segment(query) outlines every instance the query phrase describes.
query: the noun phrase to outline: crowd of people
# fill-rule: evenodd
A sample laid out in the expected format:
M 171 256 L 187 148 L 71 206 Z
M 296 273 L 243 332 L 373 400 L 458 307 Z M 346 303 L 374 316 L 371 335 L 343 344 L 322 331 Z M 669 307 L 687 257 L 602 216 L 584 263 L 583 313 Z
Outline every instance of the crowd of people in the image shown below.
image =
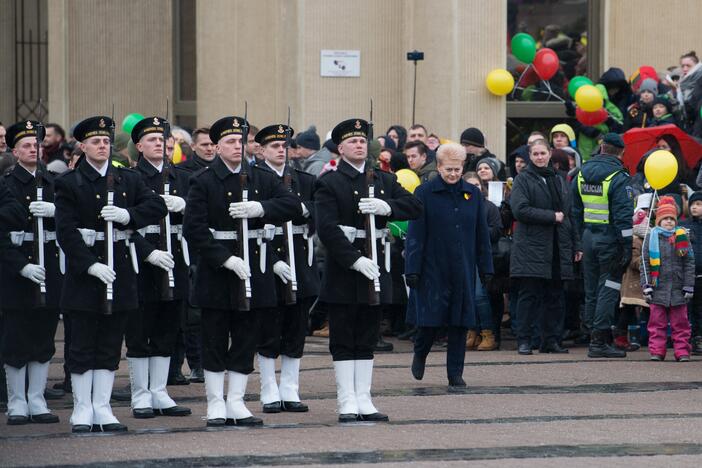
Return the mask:
M 128 133 L 112 134 L 110 118 L 97 116 L 80 122 L 67 134 L 61 126 L 27 120 L 0 130 L 0 168 L 5 174 L 2 183 L 30 214 L 0 244 L 2 309 L 2 356 L 7 381 L 8 423 L 57 422 L 44 401 L 74 392 L 73 431 L 125 430 L 109 409 L 110 396 L 131 401 L 134 418 L 190 415 L 167 394 L 166 385 L 206 384 L 209 425 L 260 425 L 242 401 L 256 355 L 261 376 L 260 398 L 264 413 L 309 411 L 298 395 L 298 375 L 306 334 L 328 337 L 335 370 L 340 422 L 388 420 L 372 403 L 370 395 L 374 352 L 394 349 L 383 337 L 414 340 L 413 377 L 423 379 L 426 358 L 433 345 L 446 345 L 448 385 L 462 388 L 465 350 L 499 350 L 508 334 L 516 337 L 518 354 L 566 353 L 571 345 L 588 345 L 589 357 L 621 357 L 646 345 L 652 360 L 664 360 L 669 346 L 678 362 L 702 353 L 702 295 L 694 294 L 702 279 L 702 207 L 700 158 L 702 70 L 695 52 L 690 52 L 662 79 L 649 67 L 642 67 L 628 81 L 621 69 L 608 69 L 598 82 L 606 91 L 608 120 L 592 127 L 571 119 L 525 136 L 522 144 L 503 159 L 492 153 L 480 128 L 466 128 L 455 143 L 429 131 L 423 124 L 395 125 L 369 141 L 369 123 L 357 118 L 342 122 L 322 140 L 313 126 L 293 136 L 294 130 L 280 123 L 259 128 L 233 115 L 193 131 L 165 124 L 159 117 L 144 118 Z M 676 179 L 656 192 L 642 171 L 647 157 L 659 148 L 673 153 L 678 164 Z M 44 389 L 59 310 L 64 318 L 65 344 L 64 381 Z M 678 130 L 659 133 L 629 171 L 625 131 L 664 125 Z M 53 268 L 36 265 L 31 232 L 40 217 L 56 244 L 48 254 Z M 125 226 L 115 232 L 117 266 L 107 266 L 93 245 L 107 242 L 94 218 L 96 208 L 100 222 Z M 131 383 L 123 392 L 111 387 L 125 336 Z M 35 327 L 23 310 L 43 310 L 41 333 L 51 340 L 33 349 Z M 100 289 L 116 283 L 109 314 L 95 318 Z M 86 203 L 117 183 L 115 207 Z M 401 170 L 415 173 L 415 185 L 397 181 Z M 242 238 L 245 224 L 256 235 L 232 248 L 232 241 Z M 44 181 L 44 200 L 37 198 L 37 177 Z M 408 220 L 408 227 L 390 231 L 391 222 Z M 276 383 L 276 358 L 281 357 L 281 383 Z M 39 127 L 44 128 L 41 153 L 36 148 Z M 36 285 L 47 295 L 37 307 Z M 225 370 L 229 376 L 229 394 L 224 401 Z M 681 145 L 681 133 L 698 147 Z M 566 114 L 575 115 L 572 103 L 566 101 Z M 186 358 L 191 374 L 181 372 Z M 164 215 L 172 225 L 159 227 Z

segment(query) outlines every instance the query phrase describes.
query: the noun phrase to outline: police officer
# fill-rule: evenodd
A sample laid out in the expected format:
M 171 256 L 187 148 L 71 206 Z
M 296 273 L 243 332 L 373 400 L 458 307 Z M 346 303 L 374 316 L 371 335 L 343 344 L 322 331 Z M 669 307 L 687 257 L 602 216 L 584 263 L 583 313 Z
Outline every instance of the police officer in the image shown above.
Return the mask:
M 256 349 L 258 317 L 268 313 L 264 310 L 276 307 L 275 282 L 271 257 L 265 254 L 266 246 L 263 228 L 266 223 L 280 224 L 302 214 L 299 199 L 284 187 L 276 175 L 267 170 L 241 163 L 247 123 L 242 117 L 230 116 L 217 120 L 210 129 L 210 138 L 216 145 L 219 156 L 209 167 L 192 175 L 184 222 L 184 234 L 191 248 L 199 251 L 196 278 L 192 295 L 194 303 L 202 309 L 203 362 L 207 400 L 207 426 L 240 425 L 261 425 L 261 419 L 253 417 L 243 401 L 249 374 L 253 371 L 253 360 Z M 224 385 L 225 369 L 230 377 L 226 405 L 224 399 Z M 244 262 L 246 244 L 250 256 L 249 263 Z M 249 300 L 245 297 L 249 284 L 252 292 Z M 248 229 L 244 229 L 243 219 L 247 219 Z M 241 201 L 245 194 L 248 200 Z
M 58 241 L 66 254 L 67 264 L 60 306 L 71 315 L 71 341 L 68 366 L 71 373 L 74 407 L 71 420 L 74 432 L 105 431 L 121 432 L 128 429 L 114 417 L 109 403 L 115 372 L 119 364 L 122 340 L 129 311 L 138 308 L 137 280 L 134 265 L 136 261 L 129 246 L 130 232 L 159 222 L 168 213 L 164 200 L 147 187 L 135 171 L 112 166 L 109 159 L 114 123 L 109 117 L 97 116 L 81 121 L 75 128 L 73 133 L 86 157 L 75 170 L 67 172 L 56 180 L 56 225 Z M 108 249 L 105 244 L 107 221 L 113 224 L 113 268 L 109 266 Z M 112 301 L 108 301 L 107 292 L 113 292 Z
M 339 422 L 363 421 L 387 421 L 389 417 L 377 411 L 371 400 L 370 392 L 372 379 L 374 348 L 377 341 L 381 316 L 381 304 L 390 304 L 392 299 L 392 282 L 389 271 L 389 244 L 380 241 L 387 238 L 386 224 L 389 219 L 400 220 L 414 219 L 421 214 L 422 206 L 416 198 L 400 186 L 395 176 L 372 168 L 366 160 L 369 124 L 361 119 L 349 119 L 338 124 L 332 131 L 332 141 L 337 144 L 341 160 L 335 169 L 324 174 L 316 181 L 315 206 L 318 235 L 327 252 L 319 300 L 328 305 L 330 336 L 329 345 L 335 368 Z M 366 237 L 373 235 L 365 227 L 366 215 L 375 215 L 379 264 L 371 260 L 372 252 L 366 248 Z M 375 280 L 379 280 L 380 291 L 378 304 L 372 298 Z M 368 197 L 372 185 L 375 197 Z
M 156 415 L 173 416 L 185 416 L 191 414 L 190 408 L 178 406 L 168 394 L 166 388 L 171 356 L 174 350 L 184 299 L 189 291 L 187 266 L 184 260 L 189 259 L 186 244 L 182 244 L 182 214 L 186 207 L 185 197 L 188 189 L 189 171 L 172 166 L 164 154 L 165 135 L 168 123 L 162 117 L 154 116 L 142 119 L 132 129 L 131 138 L 140 154 L 135 170 L 139 173 L 148 187 L 163 198 L 169 211 L 168 219 L 141 229 L 134 237 L 139 257 L 142 261 L 140 266 L 138 280 L 140 307 L 130 311 L 126 331 L 127 357 L 130 370 L 132 411 L 135 418 L 151 418 Z
M 630 185 L 630 178 L 621 160 L 624 149 L 624 142 L 619 134 L 609 133 L 604 136 L 599 153 L 585 163 L 573 184 L 574 199 L 573 220 L 581 235 L 584 250 L 583 259 L 585 298 L 584 322 L 591 331 L 591 338 L 588 355 L 592 358 L 604 357 L 613 358 L 625 357 L 627 352 L 614 348 L 611 344 L 610 335 L 614 312 L 619 300 L 622 276 L 632 257 L 632 239 L 633 193 Z
M 299 401 L 299 369 L 307 331 L 308 313 L 318 294 L 320 280 L 312 242 L 314 215 L 314 204 L 312 200 L 315 176 L 287 166 L 286 145 L 295 131 L 286 125 L 276 124 L 261 129 L 256 135 L 255 140 L 260 145 L 264 159 L 260 166 L 274 172 L 284 185 L 300 198 L 301 215 L 293 218 L 291 228 L 289 223 L 277 225 L 270 253 L 273 259 L 273 270 L 277 277 L 276 284 L 278 306 L 270 310 L 269 316 L 261 317 L 258 351 L 258 360 L 261 379 L 261 401 L 264 413 L 276 413 L 281 411 L 298 412 L 307 412 L 309 407 Z M 276 384 L 275 361 L 281 355 L 280 387 Z M 290 254 L 287 233 L 288 226 L 293 240 L 292 256 Z M 295 274 L 293 278 L 290 258 L 294 264 Z
M 31 214 L 25 218 L 22 227 L 9 233 L 11 246 L 3 250 L 3 263 L 0 278 L 0 294 L 2 298 L 4 320 L 2 343 L 2 354 L 7 377 L 8 399 L 8 425 L 32 423 L 57 423 L 60 419 L 48 410 L 44 395 L 50 361 L 55 352 L 54 337 L 58 321 L 58 305 L 62 280 L 59 270 L 59 259 L 54 226 L 54 178 L 39 161 L 37 135 L 44 130 L 40 122 L 27 120 L 15 124 L 7 129 L 7 142 L 18 162 L 11 171 L 5 175 L 5 181 L 12 194 Z M 25 390 L 25 376 L 29 382 Z M 38 219 L 42 219 L 43 226 L 39 225 Z M 40 227 L 42 239 L 38 238 Z

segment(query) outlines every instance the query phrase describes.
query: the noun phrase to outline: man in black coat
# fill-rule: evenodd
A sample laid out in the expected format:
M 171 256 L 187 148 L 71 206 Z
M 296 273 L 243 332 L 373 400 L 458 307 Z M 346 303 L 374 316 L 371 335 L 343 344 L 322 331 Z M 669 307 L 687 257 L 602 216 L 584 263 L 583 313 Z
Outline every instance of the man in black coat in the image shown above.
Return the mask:
M 312 242 L 314 215 L 313 193 L 315 177 L 302 171 L 294 169 L 286 164 L 286 140 L 292 137 L 293 129 L 280 123 L 262 128 L 256 135 L 256 142 L 261 145 L 264 161 L 258 165 L 275 173 L 287 189 L 299 197 L 302 213 L 290 222 L 275 226 L 275 236 L 270 243 L 274 272 L 277 276 L 276 285 L 279 306 L 269 310 L 270 316 L 261 317 L 258 350 L 258 360 L 261 377 L 261 400 L 264 412 L 276 413 L 282 411 L 307 412 L 309 407 L 299 401 L 299 370 L 307 329 L 308 313 L 319 292 L 320 280 Z M 281 355 L 280 387 L 276 384 L 275 361 Z M 293 251 L 290 257 L 287 232 L 288 227 L 292 236 Z M 293 266 L 296 272 L 294 278 L 292 272 Z
M 210 137 L 216 144 L 219 158 L 209 167 L 192 175 L 184 222 L 184 234 L 190 246 L 199 252 L 196 278 L 192 293 L 192 301 L 202 309 L 203 363 L 208 404 L 207 426 L 222 426 L 226 424 L 249 425 L 260 425 L 263 421 L 254 417 L 246 407 L 243 400 L 249 375 L 253 370 L 253 360 L 257 343 L 258 317 L 267 315 L 266 309 L 277 307 L 272 257 L 266 254 L 267 247 L 263 229 L 266 223 L 281 224 L 301 214 L 300 200 L 284 187 L 276 175 L 267 170 L 242 164 L 242 142 L 249 124 L 243 118 L 232 116 L 220 119 L 210 128 Z M 226 405 L 223 396 L 225 370 L 230 375 Z M 244 224 L 248 225 L 248 237 L 240 249 L 239 236 L 244 233 Z M 249 262 L 244 261 L 248 250 Z
M 189 289 L 186 245 L 182 244 L 182 214 L 185 209 L 190 171 L 172 166 L 164 154 L 164 143 L 168 122 L 159 117 L 148 117 L 138 122 L 132 129 L 131 138 L 140 154 L 136 169 L 148 187 L 164 199 L 169 212 L 160 223 L 147 226 L 133 236 L 141 263 L 138 281 L 140 308 L 130 311 L 126 331 L 127 357 L 130 368 L 132 412 L 135 418 L 151 418 L 158 414 L 168 416 L 183 416 L 191 414 L 190 408 L 178 406 L 168 394 L 166 388 L 171 356 L 174 350 L 183 304 Z
M 336 169 L 323 174 L 316 182 L 315 203 L 318 235 L 327 252 L 320 298 L 328 307 L 330 332 L 330 348 L 335 368 L 339 422 L 349 422 L 358 420 L 387 421 L 389 417 L 377 411 L 372 402 L 370 392 L 372 377 L 374 349 L 378 337 L 381 308 L 379 304 L 392 304 L 392 280 L 390 274 L 390 246 L 387 242 L 386 224 L 389 219 L 400 220 L 414 219 L 421 214 L 422 206 L 416 198 L 400 186 L 395 176 L 372 168 L 366 160 L 369 124 L 361 119 L 349 119 L 338 124 L 332 132 L 332 139 L 338 146 L 342 158 Z M 377 241 L 375 246 L 381 265 L 372 259 L 372 250 L 365 247 L 366 236 L 372 234 L 365 228 L 365 221 L 370 218 L 375 216 Z M 371 186 L 375 196 L 369 193 Z
M 186 296 L 185 306 L 181 319 L 181 327 L 176 342 L 176 349 L 171 360 L 171 368 L 169 374 L 169 385 L 186 385 L 191 382 L 196 383 L 204 383 L 204 376 L 202 366 L 202 354 L 201 343 L 202 339 L 201 320 L 201 310 L 193 305 Z M 200 127 L 192 132 L 192 146 L 193 152 L 192 157 L 176 166 L 192 173 L 209 166 L 217 159 L 215 146 L 210 137 L 210 127 Z M 190 254 L 191 258 L 191 265 L 189 275 L 190 287 L 195 278 L 195 266 L 197 262 L 197 252 L 193 250 Z M 182 374 L 182 366 L 186 355 L 191 372 L 188 380 Z
M 68 367 L 71 373 L 74 407 L 71 422 L 74 432 L 105 431 L 126 431 L 126 426 L 120 424 L 113 414 L 109 403 L 115 372 L 119 364 L 122 339 L 129 310 L 138 309 L 137 279 L 134 265 L 136 261 L 129 246 L 130 232 L 159 222 L 168 212 L 164 201 L 144 184 L 140 176 L 132 170 L 112 166 L 109 159 L 114 123 L 109 117 L 99 116 L 86 119 L 76 126 L 73 133 L 85 155 L 75 170 L 67 172 L 56 180 L 56 225 L 58 242 L 66 253 L 67 264 L 60 304 L 61 308 L 71 315 L 71 344 Z M 109 265 L 108 248 L 105 244 L 108 222 L 113 224 L 112 236 L 113 266 Z M 113 300 L 108 300 L 111 291 Z
M 39 162 L 37 135 L 44 130 L 39 122 L 29 120 L 16 123 L 7 129 L 8 145 L 18 162 L 11 171 L 5 175 L 6 186 L 12 194 L 31 214 L 24 218 L 23 225 L 9 233 L 10 245 L 4 244 L 1 254 L 2 266 L 0 277 L 0 293 L 3 305 L 2 354 L 7 377 L 8 399 L 8 424 L 13 426 L 30 422 L 47 423 L 56 423 L 60 420 L 48 410 L 44 395 L 50 360 L 55 352 L 54 337 L 58 321 L 58 304 L 62 279 L 59 270 L 59 262 L 53 218 L 55 210 L 53 178 Z M 39 228 L 43 238 L 39 246 Z M 25 377 L 29 383 L 25 390 Z

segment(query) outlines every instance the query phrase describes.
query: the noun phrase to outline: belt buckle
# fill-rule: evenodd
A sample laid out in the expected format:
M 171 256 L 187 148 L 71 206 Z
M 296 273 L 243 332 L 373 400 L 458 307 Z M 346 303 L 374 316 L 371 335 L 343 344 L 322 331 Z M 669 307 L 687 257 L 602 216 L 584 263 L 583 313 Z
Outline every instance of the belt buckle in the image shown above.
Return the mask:
M 9 233 L 11 242 L 14 246 L 21 246 L 24 241 L 25 233 L 24 231 L 14 231 Z
M 271 241 L 273 240 L 275 236 L 276 226 L 271 224 L 265 224 L 262 230 L 263 239 L 267 241 Z

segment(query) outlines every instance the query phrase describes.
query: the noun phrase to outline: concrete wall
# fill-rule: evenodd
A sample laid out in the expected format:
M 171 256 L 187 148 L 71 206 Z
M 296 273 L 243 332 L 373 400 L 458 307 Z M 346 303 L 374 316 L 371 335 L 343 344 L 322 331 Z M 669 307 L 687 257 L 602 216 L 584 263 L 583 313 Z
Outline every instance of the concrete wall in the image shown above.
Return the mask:
M 115 117 L 119 124 L 126 113 L 137 112 L 146 115 L 165 113 L 166 99 L 173 95 L 172 30 L 172 0 L 150 0 L 146 2 L 138 0 L 51 0 L 49 5 L 49 88 L 50 120 L 69 126 L 86 117 L 99 114 L 110 115 L 113 102 L 115 106 Z
M 250 121 L 259 126 L 285 120 L 288 105 L 292 106 L 292 124 L 299 131 L 314 123 L 322 137 L 337 122 L 353 116 L 367 117 L 372 97 L 377 136 L 393 124 L 411 125 L 413 63 L 406 61 L 406 52 L 415 48 L 424 51 L 426 60 L 418 65 L 416 120 L 443 137 L 457 139 L 466 126 L 477 126 L 484 130 L 493 150 L 499 154 L 503 151 L 505 114 L 503 99 L 490 96 L 484 86 L 484 77 L 491 69 L 505 65 L 506 0 L 498 0 L 487 3 L 476 0 L 437 0 L 430 3 L 420 0 L 359 0 L 352 2 L 341 0 L 264 0 L 256 2 L 217 0 L 198 0 L 197 16 L 198 98 L 198 124 L 208 124 L 224 115 L 243 112 L 244 99 L 248 101 Z M 361 51 L 361 76 L 357 78 L 320 77 L 320 49 L 348 49 Z
M 670 66 L 679 65 L 679 56 L 691 50 L 696 50 L 699 56 L 702 52 L 702 29 L 700 29 L 700 18 L 702 18 L 702 0 L 606 0 L 605 5 L 606 10 L 604 69 L 613 66 L 622 68 L 629 77 L 640 65 L 650 65 L 660 72 Z

